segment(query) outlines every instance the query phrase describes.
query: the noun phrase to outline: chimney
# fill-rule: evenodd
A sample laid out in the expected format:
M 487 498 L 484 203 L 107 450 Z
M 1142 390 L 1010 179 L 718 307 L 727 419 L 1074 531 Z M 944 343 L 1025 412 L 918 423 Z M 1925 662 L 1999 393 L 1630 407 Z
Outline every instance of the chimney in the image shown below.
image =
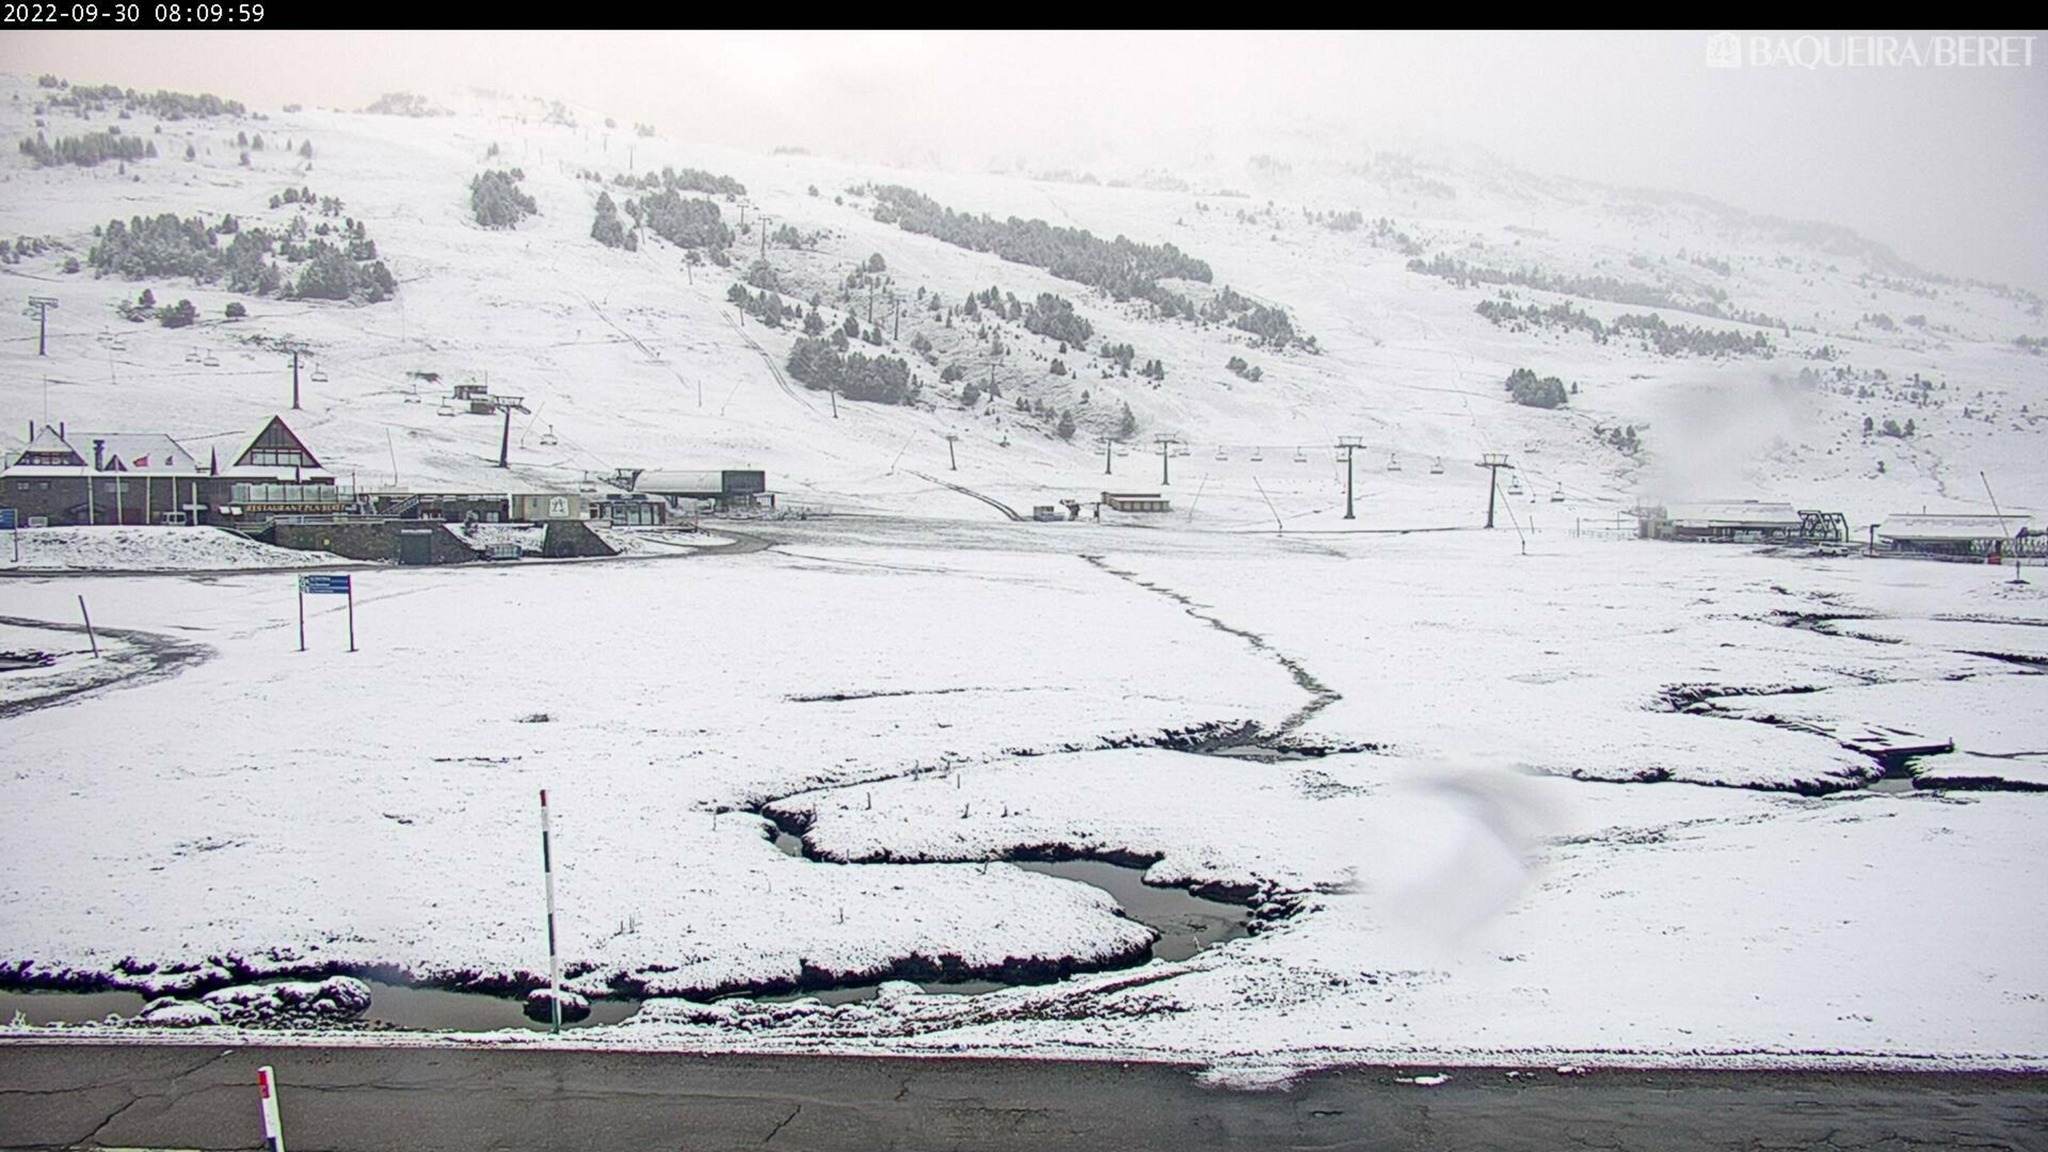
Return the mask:
M 59 439 L 68 439 L 65 430 L 65 423 L 60 421 L 58 428 Z
M 94 471 L 102 471 L 104 466 L 103 452 L 105 440 L 96 438 L 93 442 L 94 452 Z

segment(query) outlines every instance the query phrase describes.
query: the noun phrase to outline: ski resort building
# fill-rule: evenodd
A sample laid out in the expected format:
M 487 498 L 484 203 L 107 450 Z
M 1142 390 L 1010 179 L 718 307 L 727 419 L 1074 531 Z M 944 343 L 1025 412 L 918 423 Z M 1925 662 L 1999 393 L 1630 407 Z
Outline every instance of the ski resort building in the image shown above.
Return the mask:
M 1747 543 L 1781 543 L 1799 539 L 1805 518 L 1789 503 L 1748 500 L 1699 502 L 1643 509 L 1639 514 L 1640 533 L 1644 538 L 1692 542 Z
M 584 520 L 591 515 L 589 498 L 579 493 L 547 492 L 512 493 L 509 497 L 509 518 L 516 522 L 541 522 L 551 520 Z
M 2027 515 L 1955 514 L 1893 514 L 1872 529 L 1872 552 L 1882 555 L 1996 563 L 2016 555 L 2032 558 L 2048 557 L 2048 534 L 2035 527 Z
M 708 502 L 721 509 L 765 504 L 772 507 L 775 499 L 766 489 L 765 472 L 751 469 L 725 469 L 721 470 L 636 470 L 625 474 L 631 478 L 626 486 L 629 491 L 674 503 L 685 500 Z
M 1144 513 L 1165 513 L 1171 510 L 1170 500 L 1159 493 L 1116 493 L 1104 491 L 1100 497 L 1101 506 L 1114 511 Z
M 66 424 L 32 426 L 28 443 L 8 458 L 0 472 L 0 508 L 12 508 L 23 526 L 126 524 L 210 524 L 234 526 L 266 522 L 280 515 L 333 514 L 343 507 L 333 478 L 300 439 L 276 416 L 248 438 L 235 444 L 223 465 L 219 452 L 210 452 L 204 465 L 176 439 L 162 433 L 68 431 Z

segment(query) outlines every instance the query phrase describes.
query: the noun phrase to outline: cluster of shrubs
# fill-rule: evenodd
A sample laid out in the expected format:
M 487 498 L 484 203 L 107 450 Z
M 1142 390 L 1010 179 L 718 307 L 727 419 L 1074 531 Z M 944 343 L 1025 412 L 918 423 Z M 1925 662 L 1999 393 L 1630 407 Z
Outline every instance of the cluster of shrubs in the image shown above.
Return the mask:
M 901 405 L 912 404 L 916 399 L 921 387 L 903 358 L 887 356 L 869 357 L 862 352 L 847 352 L 844 331 L 836 330 L 831 337 L 799 337 L 793 344 L 787 363 L 789 374 L 810 389 L 832 390 L 849 399 Z
M 1234 374 L 1248 381 L 1256 382 L 1262 379 L 1263 373 L 1261 368 L 1249 364 L 1244 358 L 1237 356 L 1231 356 L 1225 367 Z
M 0 265 L 10 265 L 18 263 L 24 258 L 42 255 L 54 246 L 51 242 L 41 237 L 19 236 L 12 242 L 0 241 Z M 79 264 L 75 258 L 68 258 L 66 265 L 66 272 L 76 272 Z
M 1183 253 L 1172 244 L 1145 245 L 1121 236 L 1107 242 L 1082 229 L 1056 227 L 1041 219 L 1025 220 L 1014 216 L 1003 221 L 955 212 L 911 189 L 898 185 L 879 185 L 865 190 L 875 198 L 874 219 L 972 250 L 993 253 L 1006 260 L 1041 268 L 1058 277 L 1103 289 L 1118 301 L 1137 298 L 1151 302 L 1161 315 L 1196 318 L 1193 303 L 1157 283 L 1163 279 L 1183 279 L 1207 283 L 1213 278 L 1208 264 Z
M 1726 292 L 1711 285 L 1703 289 L 1704 298 L 1681 295 L 1663 286 L 1622 280 L 1611 276 L 1573 276 L 1549 273 L 1537 267 L 1498 269 L 1475 265 L 1440 254 L 1430 260 L 1412 259 L 1406 266 L 1409 271 L 1438 277 L 1462 287 L 1473 284 L 1519 287 L 1626 305 L 1664 308 L 1777 328 L 1785 327 L 1782 320 L 1763 314 L 1728 308 Z
M 339 216 L 344 212 L 345 204 L 338 196 L 318 196 L 308 187 L 288 188 L 270 198 L 269 205 L 271 209 L 280 209 L 286 206 L 303 204 L 309 207 L 316 207 L 323 216 Z
M 210 94 L 195 95 L 161 90 L 150 94 L 114 85 L 73 85 L 51 74 L 38 76 L 38 86 L 57 93 L 43 98 L 51 107 L 66 107 L 81 113 L 98 112 L 118 103 L 129 113 L 145 113 L 170 121 L 220 115 L 241 116 L 247 110 L 239 101 L 225 100 Z
M 1597 343 L 1607 343 L 1612 337 L 1635 337 L 1661 354 L 1718 357 L 1736 355 L 1769 355 L 1774 347 L 1766 333 L 1704 328 L 1685 324 L 1671 325 L 1656 314 L 1621 314 L 1609 325 L 1566 302 L 1543 306 L 1532 303 L 1520 306 L 1506 300 L 1485 300 L 1476 305 L 1475 312 L 1495 325 L 1515 331 L 1538 329 L 1585 330 Z
M 1539 377 L 1530 369 L 1520 366 L 1510 373 L 1505 382 L 1505 388 L 1515 403 L 1530 407 L 1553 409 L 1567 405 L 1570 392 L 1576 389 L 1575 385 L 1569 388 L 1557 376 Z
M 1509 300 L 1490 299 L 1481 302 L 1474 308 L 1477 313 L 1494 325 L 1514 331 L 1555 328 L 1567 331 L 1580 330 L 1588 332 L 1596 342 L 1605 343 L 1608 336 L 1607 328 L 1601 321 L 1565 301 L 1545 307 L 1532 303 L 1519 307 Z
M 144 289 L 135 301 L 120 304 L 117 309 L 126 320 L 139 323 L 154 318 L 165 328 L 180 328 L 189 326 L 197 321 L 198 313 L 196 306 L 188 299 L 181 299 L 174 305 L 159 307 L 152 290 Z M 225 306 L 224 315 L 230 320 L 247 317 L 247 308 L 238 302 L 230 302 Z
M 636 251 L 638 247 L 637 216 L 635 229 L 628 230 L 621 219 L 616 205 L 607 192 L 600 191 L 595 207 L 595 217 L 591 233 L 592 238 L 609 247 L 618 248 L 628 251 Z M 636 204 L 634 210 L 639 211 Z
M 1226 285 L 1222 292 L 1199 308 L 1197 318 L 1210 323 L 1223 323 L 1252 334 L 1264 345 L 1281 348 L 1298 343 L 1313 349 L 1314 337 L 1302 338 L 1298 337 L 1285 310 L 1257 303 Z
M 1609 428 L 1596 424 L 1592 432 L 1598 440 L 1610 447 L 1627 455 L 1634 456 L 1640 452 L 1642 446 L 1637 428 L 1634 424 Z
M 685 198 L 673 187 L 644 196 L 636 203 L 629 200 L 626 209 L 629 214 L 635 213 L 644 226 L 671 244 L 681 248 L 702 249 L 718 254 L 734 242 L 734 232 L 723 222 L 718 205 L 709 199 Z M 726 261 L 713 257 L 721 264 Z
M 422 118 L 445 114 L 443 110 L 436 109 L 426 97 L 414 93 L 399 91 L 384 94 L 363 109 L 364 113 Z
M 61 137 L 52 144 L 39 132 L 35 137 L 22 139 L 19 150 L 41 168 L 70 165 L 91 167 L 110 160 L 123 162 L 156 157 L 157 151 L 153 143 L 138 137 L 121 133 L 117 127 L 76 137 Z
M 756 316 L 765 325 L 772 328 L 781 328 L 786 319 L 793 319 L 801 315 L 801 310 L 794 305 L 785 305 L 774 291 L 765 289 L 758 293 L 751 293 L 742 283 L 734 283 L 728 290 L 727 299 L 748 314 Z
M 1022 310 L 1022 323 L 1027 330 L 1067 345 L 1085 347 L 1094 332 L 1091 324 L 1076 313 L 1071 302 L 1055 294 L 1041 293 L 1033 303 Z
M 471 186 L 471 204 L 474 217 L 479 225 L 493 229 L 511 229 L 527 216 L 537 213 L 537 204 L 533 197 L 521 191 L 517 184 L 523 179 L 523 170 L 516 167 L 506 171 L 488 170 L 473 178 Z
M 219 283 L 228 290 L 255 295 L 277 294 L 286 298 L 381 301 L 396 292 L 396 283 L 360 221 L 348 220 L 339 233 L 323 222 L 320 234 L 309 236 L 304 217 L 296 217 L 282 234 L 259 228 L 244 229 L 231 214 L 214 226 L 196 216 L 183 219 L 169 213 L 153 217 L 134 217 L 128 222 L 113 220 L 101 229 L 87 260 L 98 275 L 111 273 L 131 280 L 180 275 L 202 284 Z M 296 271 L 280 266 L 273 255 L 297 266 Z
M 631 173 L 614 176 L 611 182 L 616 186 L 650 192 L 663 190 L 683 192 L 695 192 L 711 195 L 741 196 L 746 192 L 744 185 L 731 177 L 691 168 L 676 169 L 665 166 L 659 173 L 650 172 L 643 176 L 636 176 Z
M 1732 355 L 1770 355 L 1774 348 L 1767 335 L 1760 331 L 1746 334 L 1732 330 L 1702 328 L 1684 324 L 1670 325 L 1655 313 L 1641 315 L 1625 314 L 1617 317 L 1610 328 L 1614 335 L 1639 337 L 1662 355 L 1686 354 L 1717 357 Z

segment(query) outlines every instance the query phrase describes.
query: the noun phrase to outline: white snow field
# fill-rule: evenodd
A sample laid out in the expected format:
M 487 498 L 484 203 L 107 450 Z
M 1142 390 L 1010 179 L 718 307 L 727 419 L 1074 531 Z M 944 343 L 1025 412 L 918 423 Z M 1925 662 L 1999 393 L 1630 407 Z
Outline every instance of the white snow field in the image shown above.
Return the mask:
M 1989 568 L 1628 540 L 1637 503 L 1749 497 L 1844 513 L 1857 543 L 1890 512 L 1993 510 L 2042 517 L 2048 473 L 2038 294 L 1914 270 L 1863 237 L 1671 197 L 1369 152 L 1204 159 L 1175 191 L 1111 171 L 1096 185 L 697 146 L 686 123 L 649 137 L 544 122 L 534 103 L 450 97 L 456 115 L 418 119 L 320 109 L 169 121 L 50 107 L 33 77 L 0 77 L 0 129 L 55 138 L 117 126 L 156 145 L 155 159 L 51 169 L 0 149 L 0 237 L 43 240 L 0 268 L 8 297 L 53 296 L 47 357 L 23 320 L 0 333 L 0 446 L 16 447 L 32 421 L 172 434 L 202 461 L 279 411 L 348 488 L 595 492 L 616 469 L 762 468 L 789 519 L 705 520 L 706 532 L 602 529 L 627 559 L 357 572 L 355 654 L 337 598 L 308 598 L 308 652 L 297 652 L 295 574 L 223 570 L 332 560 L 181 529 L 23 532 L 24 569 L 0 577 L 0 649 L 51 652 L 52 665 L 0 674 L 0 984 L 200 995 L 268 979 L 343 976 L 519 995 L 546 979 L 536 794 L 550 790 L 570 989 L 646 1001 L 625 1024 L 483 1042 L 1173 1058 L 1244 1072 L 1373 1058 L 2048 1063 L 2048 943 L 2039 830 L 2048 814 L 2048 580 Z M 337 303 L 234 294 L 184 277 L 94 276 L 94 228 L 165 211 L 281 230 L 304 211 L 269 199 L 299 186 L 344 201 L 400 284 L 390 301 Z M 869 182 L 907 185 L 951 208 L 1175 245 L 1212 265 L 1213 283 L 1168 283 L 1206 304 L 1225 286 L 1285 310 L 1317 346 L 1280 348 L 876 220 Z M 879 296 L 873 323 L 925 382 L 916 405 L 872 405 L 805 389 L 784 370 L 795 333 L 742 318 L 725 293 L 762 249 L 760 221 L 804 234 L 764 248 L 779 279 L 833 325 L 869 314 L 846 277 L 875 253 L 904 306 L 902 333 Z M 1519 285 L 1510 302 L 1768 337 L 1767 355 L 1693 356 L 1564 328 L 1497 327 L 1474 310 L 1504 289 L 1408 270 L 1433 257 L 1665 290 L 1770 324 Z M 628 253 L 590 239 L 594 201 L 628 168 L 692 167 L 735 178 L 733 269 L 695 264 L 655 237 Z M 1255 931 L 1169 963 L 1104 891 L 1012 863 L 1074 854 L 1144 864 L 1149 879 L 1247 903 Z M 1094 326 L 1089 348 L 921 309 L 993 286 L 1024 301 L 1058 293 Z M 473 222 L 469 180 L 517 165 L 540 213 L 505 231 Z M 1107 491 L 1162 491 L 1173 511 L 1039 525 L 1009 517 Z M 498 419 L 442 411 L 453 384 L 524 396 L 501 471 Z M 1512 404 L 1502 383 L 1519 366 L 1578 385 L 1563 409 Z M 129 322 L 117 309 L 144 289 L 199 310 L 189 328 Z M 920 992 L 937 975 L 1051 980 L 972 996 Z M 1482 452 L 1518 465 L 1490 533 Z M 846 1005 L 765 995 L 881 982 L 879 997 Z M 1164 364 L 1162 382 L 1108 369 L 1107 341 Z M 108 638 L 97 662 L 71 630 L 82 593 Z M 306 346 L 302 411 L 291 412 L 287 340 Z M 1359 437 L 1351 521 L 1337 438 Z M 1353 212 L 1363 225 L 1335 231 L 1305 213 Z M 805 858 L 777 847 L 776 827 L 804 832 Z M 1137 431 L 1103 453 L 1128 403 Z M 962 403 L 993 372 L 1002 398 Z
M 1954 649 L 1933 609 L 2048 625 L 2048 599 L 1976 567 L 1771 557 L 1733 550 L 1550 538 L 1521 553 L 1510 533 L 1324 538 L 1311 553 L 1275 537 L 1148 532 L 1128 551 L 1110 528 L 992 524 L 917 547 L 875 542 L 864 522 L 790 524 L 770 551 L 638 564 L 387 571 L 357 576 L 360 653 L 345 653 L 337 608 L 315 613 L 309 653 L 296 653 L 291 575 L 91 579 L 94 610 L 113 626 L 172 625 L 216 654 L 179 675 L 10 718 L 0 819 L 12 864 L 0 888 L 0 960 L 24 983 L 107 981 L 153 994 L 336 970 L 487 989 L 543 980 L 536 791 L 553 803 L 565 960 L 580 993 L 673 996 L 575 1042 L 845 1050 L 1063 1052 L 1302 1067 L 1382 1052 L 1480 1057 L 1554 1050 L 1641 1061 L 1749 1055 L 2038 1062 L 2048 1021 L 2041 919 L 2023 911 L 2046 876 L 2034 843 L 2048 794 L 1866 790 L 1875 763 L 1816 731 L 1668 710 L 1668 687 L 1819 688 L 1766 699 L 1844 724 L 1897 724 L 1993 754 L 2044 741 L 2038 672 Z M 1261 928 L 1182 962 L 1133 965 L 1152 936 L 1091 887 L 988 861 L 1045 850 L 1155 861 L 1147 878 L 1250 900 Z M 721 990 L 783 990 L 810 975 L 860 984 L 948 957 L 963 971 L 1042 962 L 1117 970 L 973 997 L 889 992 L 863 1005 L 702 1003 Z M 1169 730 L 1252 721 L 1273 732 L 1328 700 L 1277 743 L 1306 758 L 1268 762 L 1118 744 Z M 1821 604 L 1926 632 L 1896 645 L 1785 626 L 1773 614 Z M 46 580 L 9 589 L 18 614 L 59 620 L 78 581 Z M 812 861 L 771 846 L 762 805 L 805 830 Z M 1942 693 L 1907 716 L 1881 688 Z
M 129 526 L 23 528 L 18 534 L 19 561 L 11 543 L 0 544 L 0 571 L 37 572 L 95 571 L 201 571 L 312 566 L 355 563 L 329 553 L 274 547 L 221 529 Z

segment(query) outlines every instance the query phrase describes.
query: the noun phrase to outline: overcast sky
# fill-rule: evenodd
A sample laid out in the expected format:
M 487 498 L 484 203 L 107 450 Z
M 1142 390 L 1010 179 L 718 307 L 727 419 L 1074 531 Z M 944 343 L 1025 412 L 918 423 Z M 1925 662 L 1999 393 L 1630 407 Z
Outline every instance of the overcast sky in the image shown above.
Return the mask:
M 980 166 L 995 158 L 1102 169 L 1173 164 L 1205 151 L 1239 160 L 1277 129 L 1309 123 L 1380 145 L 1478 147 L 1536 172 L 1707 194 L 1753 210 L 1850 225 L 1935 270 L 2048 288 L 2048 36 L 2035 38 L 2031 66 L 1707 67 L 1708 33 L 1593 34 L 717 33 L 229 33 L 10 33 L 0 44 L 0 69 L 56 72 L 74 81 L 211 91 L 271 109 L 288 101 L 356 108 L 389 90 L 452 94 L 474 86 L 572 101 L 629 120 L 651 120 L 673 138 L 691 130 L 738 145 L 792 144 L 877 158 Z M 1933 36 L 1909 37 L 1931 56 Z M 1853 49 L 1838 35 L 1829 50 Z

